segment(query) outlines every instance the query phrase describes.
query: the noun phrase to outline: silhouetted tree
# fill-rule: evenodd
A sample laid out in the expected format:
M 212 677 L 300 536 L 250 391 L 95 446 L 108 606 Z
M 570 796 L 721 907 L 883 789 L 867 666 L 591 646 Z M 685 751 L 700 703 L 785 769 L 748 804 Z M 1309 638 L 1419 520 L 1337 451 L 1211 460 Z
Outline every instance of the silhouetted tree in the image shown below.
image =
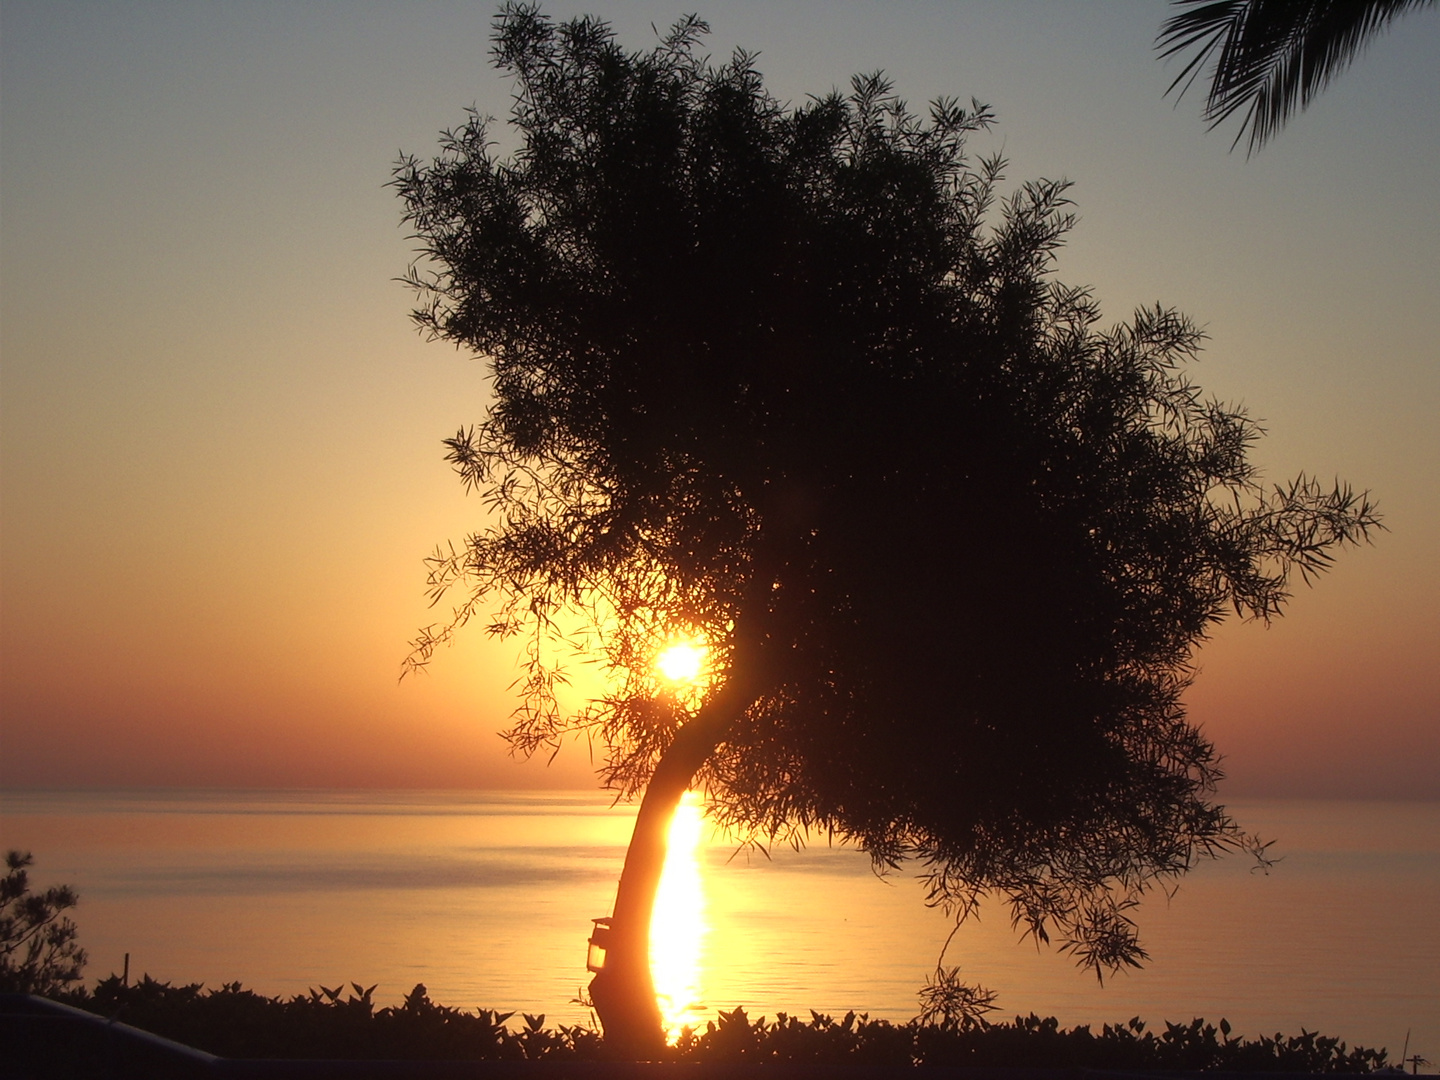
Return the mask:
M 5 856 L 6 876 L 0 880 L 0 992 L 52 995 L 65 989 L 80 979 L 87 957 L 76 941 L 78 931 L 74 923 L 61 913 L 77 905 L 78 898 L 70 886 L 54 886 L 41 893 L 30 893 L 27 868 L 33 864 L 33 855 L 11 849 Z
M 1215 59 L 1203 115 L 1213 128 L 1243 109 L 1245 114 L 1234 144 L 1247 134 L 1251 153 L 1276 134 L 1296 111 L 1302 110 L 1393 18 L 1406 11 L 1434 5 L 1437 0 L 1171 0 L 1183 10 L 1166 21 L 1156 42 L 1165 57 L 1198 49 L 1168 89 L 1188 89 L 1208 60 Z
M 448 440 L 449 459 L 492 508 L 488 526 L 432 559 L 432 597 L 465 589 L 453 618 L 416 640 L 413 666 L 475 616 L 495 635 L 526 635 L 529 668 L 509 742 L 528 754 L 580 731 L 605 747 L 604 782 L 625 797 L 645 792 L 617 895 L 607 962 L 591 989 L 608 1038 L 639 1053 L 660 1036 L 648 961 L 648 927 L 671 812 L 688 786 L 704 788 L 709 813 L 724 825 L 772 842 L 827 830 L 861 845 L 882 868 L 920 859 L 933 901 L 963 918 L 989 890 L 1006 899 L 1017 925 L 1099 972 L 1143 959 L 1129 911 L 1147 887 L 1244 838 L 1213 796 L 1215 755 L 1181 709 L 1193 649 L 1226 610 L 1268 619 L 1282 608 L 1291 572 L 1314 573 L 1376 522 L 1366 498 L 1303 478 L 1273 491 L 1261 486 L 1245 455 L 1258 430 L 1240 411 L 1206 399 L 1179 372 L 1202 338 L 1184 317 L 1158 308 L 1105 331 L 1089 293 L 1051 280 L 1052 255 L 1071 223 L 1063 182 L 1026 183 L 992 214 L 1002 162 L 966 160 L 965 137 L 992 122 L 987 107 L 940 101 L 916 118 L 878 74 L 792 109 L 774 100 L 745 52 L 715 66 L 699 50 L 705 24 L 687 18 L 649 52 L 625 52 L 593 17 L 556 24 L 528 6 L 510 5 L 496 20 L 494 61 L 515 78 L 513 156 L 501 157 L 481 116 L 446 134 L 435 160 L 401 159 L 394 179 L 424 257 L 407 278 L 422 299 L 419 326 L 489 359 L 494 397 L 486 420 Z M 556 661 L 569 635 L 608 660 L 614 691 L 573 715 L 556 705 Z M 664 688 L 652 667 L 660 644 L 678 634 L 708 643 L 709 677 L 692 692 Z

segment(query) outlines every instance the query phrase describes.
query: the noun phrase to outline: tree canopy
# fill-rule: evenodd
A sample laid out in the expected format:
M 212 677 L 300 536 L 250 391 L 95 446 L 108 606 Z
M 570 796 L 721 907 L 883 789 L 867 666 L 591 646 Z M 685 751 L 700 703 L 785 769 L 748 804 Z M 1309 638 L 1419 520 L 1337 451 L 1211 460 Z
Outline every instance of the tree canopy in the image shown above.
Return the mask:
M 702 50 L 706 24 L 686 18 L 647 51 L 625 51 L 597 18 L 556 23 L 528 5 L 507 5 L 495 21 L 494 62 L 516 82 L 505 155 L 492 122 L 476 114 L 443 136 L 438 157 L 401 159 L 394 179 L 421 254 L 409 273 L 422 329 L 487 359 L 494 381 L 486 419 L 448 440 L 449 459 L 491 509 L 481 530 L 432 559 L 432 597 L 459 593 L 453 616 L 416 640 L 416 666 L 468 621 L 527 641 L 528 672 L 509 741 L 528 754 L 580 732 L 604 747 L 603 781 L 624 796 L 641 791 L 684 733 L 707 725 L 694 778 L 719 822 L 770 843 L 824 830 L 861 845 L 883 867 L 918 859 L 935 902 L 964 915 L 990 890 L 1006 900 L 1017 925 L 1099 972 L 1144 958 L 1129 911 L 1144 890 L 1245 837 L 1215 799 L 1216 754 L 1182 706 L 1196 648 L 1225 613 L 1268 619 L 1281 611 L 1294 578 L 1324 571 L 1337 547 L 1361 539 L 1378 520 L 1367 497 L 1306 478 L 1266 487 L 1247 456 L 1260 431 L 1242 410 L 1205 397 L 1184 373 L 1203 336 L 1182 314 L 1157 306 L 1106 328 L 1091 294 L 1053 278 L 1054 256 L 1073 220 L 1064 181 L 1025 182 L 1001 199 L 1003 161 L 967 155 L 967 138 L 993 124 L 986 106 L 941 100 L 917 116 L 878 73 L 793 107 L 772 97 L 747 52 L 715 64 Z M 612 692 L 574 713 L 557 705 L 554 665 L 573 639 L 603 655 L 615 678 Z M 706 642 L 709 679 L 690 695 L 661 686 L 652 665 L 660 644 L 677 635 Z

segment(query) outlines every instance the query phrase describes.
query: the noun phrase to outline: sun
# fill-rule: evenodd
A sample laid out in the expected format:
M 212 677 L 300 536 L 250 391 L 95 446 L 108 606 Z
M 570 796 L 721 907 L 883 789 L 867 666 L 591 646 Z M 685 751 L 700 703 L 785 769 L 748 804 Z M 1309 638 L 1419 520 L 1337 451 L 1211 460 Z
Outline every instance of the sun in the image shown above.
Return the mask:
M 693 643 L 681 641 L 668 647 L 660 653 L 656 660 L 655 665 L 662 675 L 671 682 L 682 683 L 690 683 L 699 678 L 703 667 L 705 649 Z

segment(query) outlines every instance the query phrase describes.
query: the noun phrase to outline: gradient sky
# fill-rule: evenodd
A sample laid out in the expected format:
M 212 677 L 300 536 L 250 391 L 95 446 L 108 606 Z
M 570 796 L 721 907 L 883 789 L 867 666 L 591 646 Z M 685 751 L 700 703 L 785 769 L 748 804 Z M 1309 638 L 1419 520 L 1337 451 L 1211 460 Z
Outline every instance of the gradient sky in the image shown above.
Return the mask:
M 0 278 L 3 718 L 0 782 L 7 786 L 584 786 L 592 783 L 585 747 L 568 747 L 552 766 L 512 763 L 495 732 L 506 724 L 513 654 L 474 635 L 438 657 L 428 676 L 397 681 L 408 638 L 425 621 L 423 555 L 480 520 L 442 459 L 440 439 L 484 414 L 484 366 L 412 331 L 400 275 L 411 252 L 387 178 L 400 150 L 427 155 L 468 104 L 503 117 L 510 88 L 487 64 L 490 5 L 470 2 L 213 2 L 5 0 L 0 10 Z M 884 68 L 913 104 L 944 94 L 990 102 L 1000 125 L 974 148 L 1006 151 L 1010 178 L 1069 177 L 1081 220 L 1059 260 L 1060 278 L 1093 286 L 1111 321 L 1158 300 L 1191 314 L 1211 335 L 1195 377 L 1209 392 L 1246 405 L 1271 431 L 1255 455 L 1277 482 L 1303 469 L 1374 490 L 1391 531 L 1342 560 L 1273 626 L 1227 624 L 1203 650 L 1190 708 L 1227 757 L 1229 794 L 1440 798 L 1440 229 L 1440 11 L 1405 17 L 1256 158 L 1228 152 L 1234 130 L 1205 133 L 1197 94 L 1177 105 L 1163 93 L 1173 75 L 1151 48 L 1167 6 L 1159 0 L 872 0 L 598 0 L 547 6 L 557 17 L 590 11 L 608 18 L 632 48 L 692 8 L 712 24 L 715 55 L 745 45 L 782 100 L 846 86 L 851 73 Z

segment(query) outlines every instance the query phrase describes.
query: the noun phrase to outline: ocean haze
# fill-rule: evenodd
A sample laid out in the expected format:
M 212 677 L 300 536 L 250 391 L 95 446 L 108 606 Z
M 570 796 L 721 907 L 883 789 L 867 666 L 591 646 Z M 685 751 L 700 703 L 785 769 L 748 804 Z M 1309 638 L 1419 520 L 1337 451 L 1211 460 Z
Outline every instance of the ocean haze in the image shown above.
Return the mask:
M 35 851 L 35 883 L 70 882 L 81 894 L 76 916 L 92 980 L 119 969 L 128 951 L 132 975 L 215 986 L 235 980 L 266 994 L 291 994 L 348 980 L 380 984 L 376 1000 L 393 1004 L 418 981 L 445 1005 L 545 1012 L 552 1022 L 583 1022 L 589 1017 L 573 1000 L 582 984 L 589 919 L 608 912 L 634 812 L 589 792 L 129 792 L 13 793 L 0 796 L 2 843 Z M 1232 806 L 1242 823 L 1275 840 L 1276 867 L 1258 874 L 1242 856 L 1200 865 L 1171 898 L 1152 896 L 1136 914 L 1151 958 L 1145 969 L 1112 977 L 1103 986 L 1053 950 L 1018 942 L 1004 911 L 988 906 L 956 935 L 945 961 L 999 994 L 1002 1013 L 1054 1014 L 1064 1024 L 1228 1018 L 1242 1035 L 1297 1034 L 1303 1028 L 1397 1053 L 1408 1028 L 1412 1050 L 1434 1059 L 1440 1046 L 1440 922 L 1434 918 L 1434 897 L 1440 894 L 1440 803 L 1259 800 Z M 803 851 L 740 852 L 725 838 L 711 837 L 696 855 L 701 881 L 700 1016 L 740 1005 L 751 1015 L 863 1012 L 903 1021 L 918 1012 L 915 993 L 933 968 L 950 926 L 906 871 L 878 880 L 864 854 L 817 840 Z

